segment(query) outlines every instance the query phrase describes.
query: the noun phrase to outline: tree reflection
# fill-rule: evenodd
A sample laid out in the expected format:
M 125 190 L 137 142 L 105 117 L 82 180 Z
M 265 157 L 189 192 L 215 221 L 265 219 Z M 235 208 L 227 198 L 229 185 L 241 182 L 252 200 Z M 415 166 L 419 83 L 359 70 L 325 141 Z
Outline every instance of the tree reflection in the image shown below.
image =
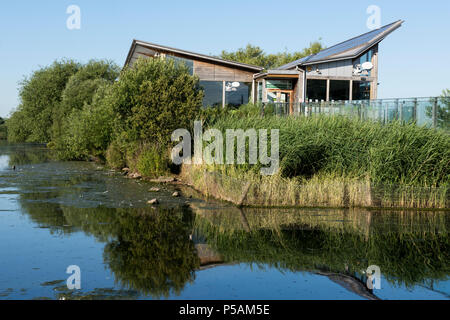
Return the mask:
M 148 210 L 140 210 L 132 214 L 127 213 L 118 215 L 118 222 L 121 227 L 115 240 L 107 244 L 104 251 L 104 257 L 119 283 L 128 288 L 138 290 L 145 294 L 155 297 L 167 296 L 171 293 L 179 294 L 187 282 L 193 281 L 195 276 L 194 270 L 199 267 L 199 262 L 193 242 L 188 239 L 192 228 L 193 215 L 191 211 L 184 209 L 177 210 L 171 209 L 159 209 L 154 211 Z

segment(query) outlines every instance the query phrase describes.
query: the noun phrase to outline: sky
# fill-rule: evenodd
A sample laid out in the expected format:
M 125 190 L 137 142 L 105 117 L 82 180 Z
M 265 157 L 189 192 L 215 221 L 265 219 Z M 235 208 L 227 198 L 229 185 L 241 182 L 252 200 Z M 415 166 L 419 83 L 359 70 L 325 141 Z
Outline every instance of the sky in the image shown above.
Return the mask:
M 84 63 L 92 59 L 110 59 L 123 66 L 133 38 L 205 54 L 217 55 L 223 50 L 235 50 L 249 43 L 259 46 L 267 53 L 301 50 L 320 37 L 324 45 L 330 46 L 369 31 L 367 24 L 369 16 L 367 9 L 371 4 L 380 7 L 381 26 L 400 19 L 406 20 L 403 26 L 390 35 L 380 44 L 379 71 L 379 98 L 398 98 L 436 96 L 445 88 L 450 88 L 450 43 L 449 39 L 450 23 L 450 0 L 409 1 L 389 1 L 361 0 L 329 1 L 321 0 L 309 1 L 223 0 L 160 1 L 116 0 L 47 0 L 33 1 L 16 0 L 0 2 L 0 117 L 5 117 L 20 104 L 18 96 L 18 83 L 35 69 L 51 64 L 55 59 L 71 58 Z M 67 29 L 68 14 L 66 9 L 71 5 L 77 5 L 81 11 L 80 29 Z

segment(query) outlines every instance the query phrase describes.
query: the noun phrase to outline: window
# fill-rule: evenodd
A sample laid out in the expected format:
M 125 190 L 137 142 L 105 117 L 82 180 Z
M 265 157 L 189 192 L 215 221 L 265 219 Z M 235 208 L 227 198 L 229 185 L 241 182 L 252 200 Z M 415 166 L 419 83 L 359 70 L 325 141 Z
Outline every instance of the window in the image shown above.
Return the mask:
M 234 106 L 236 107 L 245 104 L 249 103 L 249 97 L 250 93 L 251 83 L 237 82 L 230 82 L 226 81 L 225 84 L 225 99 L 226 105 Z
M 266 80 L 266 88 L 269 89 L 292 90 L 292 81 L 290 80 L 275 80 L 271 79 L 273 80 Z
M 373 52 L 373 51 L 371 48 L 370 50 L 357 59 L 356 59 L 354 64 L 357 65 L 359 64 L 361 66 L 363 63 L 368 62 L 372 62 Z M 367 71 L 363 71 L 361 75 L 364 76 L 371 76 L 371 70 L 365 70 Z
M 190 74 L 193 75 L 193 61 L 188 59 L 183 58 L 170 55 L 166 55 L 166 58 L 175 61 L 175 64 L 182 64 L 184 63 L 187 67 L 188 69 Z
M 327 89 L 326 80 L 318 80 L 311 79 L 307 80 L 307 100 L 326 100 L 326 91 Z
M 262 82 L 258 82 L 258 96 L 257 101 L 260 102 L 262 101 L 263 95 L 263 87 Z
M 202 87 L 204 91 L 203 106 L 206 107 L 222 107 L 223 87 L 223 82 L 221 81 L 200 81 L 199 83 L 201 88 Z
M 331 80 L 330 83 L 330 90 L 329 97 L 330 101 L 332 100 L 336 101 L 345 100 L 349 100 L 350 82 L 351 81 L 343 80 Z
M 352 99 L 355 100 L 370 100 L 371 83 L 369 82 L 357 81 L 353 81 L 353 85 L 352 92 L 353 90 Z

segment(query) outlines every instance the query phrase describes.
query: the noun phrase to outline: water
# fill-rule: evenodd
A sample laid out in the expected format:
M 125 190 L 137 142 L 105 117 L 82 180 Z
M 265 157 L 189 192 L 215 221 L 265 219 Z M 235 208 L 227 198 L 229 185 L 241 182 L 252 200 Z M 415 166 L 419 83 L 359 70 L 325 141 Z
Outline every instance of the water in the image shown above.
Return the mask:
M 450 219 L 449 212 L 377 212 L 364 210 L 284 209 L 239 209 L 222 202 L 204 199 L 194 191 L 182 186 L 160 185 L 161 191 L 157 193 L 148 192 L 156 184 L 124 178 L 120 173 L 110 171 L 95 163 L 51 161 L 47 150 L 41 146 L 2 144 L 0 148 L 0 299 L 450 299 L 448 230 Z M 81 290 L 67 289 L 67 266 L 78 265 L 81 271 Z M 377 265 L 381 271 L 380 289 L 368 290 L 366 270 L 369 265 Z M 162 203 L 154 209 L 145 202 L 155 197 Z M 175 199 L 170 195 L 178 189 L 183 196 Z

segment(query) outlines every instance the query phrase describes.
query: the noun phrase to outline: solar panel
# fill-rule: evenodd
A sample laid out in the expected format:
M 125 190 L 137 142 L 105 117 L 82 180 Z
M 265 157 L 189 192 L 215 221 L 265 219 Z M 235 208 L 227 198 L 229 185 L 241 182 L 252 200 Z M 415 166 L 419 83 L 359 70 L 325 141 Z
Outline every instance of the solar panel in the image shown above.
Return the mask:
M 321 51 L 309 60 L 309 62 L 320 60 L 329 56 L 335 55 L 340 53 L 365 44 L 379 35 L 388 29 L 393 25 L 391 24 L 372 31 L 352 39 L 346 41 L 334 46 Z
M 378 36 L 387 30 L 393 27 L 397 22 L 395 22 L 374 30 L 351 39 L 343 42 L 336 45 L 323 50 L 318 53 L 292 62 L 282 66 L 278 69 L 288 69 L 300 64 L 307 62 L 314 62 L 323 60 L 328 57 L 337 55 L 345 52 L 365 45 L 369 43 L 373 40 Z

